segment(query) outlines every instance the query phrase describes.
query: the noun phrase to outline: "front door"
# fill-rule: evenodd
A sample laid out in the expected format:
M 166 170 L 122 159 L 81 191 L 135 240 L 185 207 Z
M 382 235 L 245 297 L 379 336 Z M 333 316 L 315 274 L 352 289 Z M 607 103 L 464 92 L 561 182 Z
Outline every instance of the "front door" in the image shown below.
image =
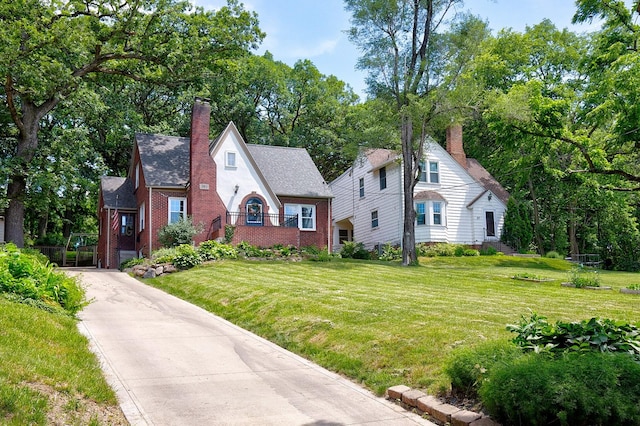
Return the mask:
M 492 211 L 487 211 L 485 215 L 486 217 L 486 236 L 489 237 L 495 237 L 495 231 L 494 212 Z
M 135 250 L 135 214 L 131 213 L 120 213 L 120 229 L 118 237 L 118 249 L 123 250 Z

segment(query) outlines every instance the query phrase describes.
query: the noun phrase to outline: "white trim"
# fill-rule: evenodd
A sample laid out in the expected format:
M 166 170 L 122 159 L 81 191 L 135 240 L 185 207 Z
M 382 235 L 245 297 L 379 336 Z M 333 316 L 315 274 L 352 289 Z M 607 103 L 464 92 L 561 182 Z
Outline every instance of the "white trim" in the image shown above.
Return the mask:
M 167 222 L 168 224 L 172 223 L 171 218 L 171 216 L 172 212 L 179 212 L 177 211 L 173 211 L 171 209 L 171 205 L 172 201 L 176 201 L 184 203 L 183 204 L 183 208 L 182 213 L 184 218 L 186 218 L 188 213 L 187 212 L 187 198 L 185 197 L 169 197 L 167 198 L 168 206 L 168 211 Z

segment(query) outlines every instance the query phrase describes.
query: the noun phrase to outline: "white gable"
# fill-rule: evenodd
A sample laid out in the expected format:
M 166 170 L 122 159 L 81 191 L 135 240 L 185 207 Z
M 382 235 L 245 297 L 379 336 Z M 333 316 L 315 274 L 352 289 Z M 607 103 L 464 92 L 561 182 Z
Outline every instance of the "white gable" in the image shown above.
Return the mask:
M 211 154 L 216 166 L 217 175 L 216 190 L 229 212 L 242 211 L 240 204 L 244 197 L 252 193 L 259 195 L 265 199 L 269 208 L 269 213 L 275 214 L 279 213 L 280 203 L 258 169 L 236 127 L 231 123 L 220 136 Z M 232 164 L 228 163 L 232 159 Z

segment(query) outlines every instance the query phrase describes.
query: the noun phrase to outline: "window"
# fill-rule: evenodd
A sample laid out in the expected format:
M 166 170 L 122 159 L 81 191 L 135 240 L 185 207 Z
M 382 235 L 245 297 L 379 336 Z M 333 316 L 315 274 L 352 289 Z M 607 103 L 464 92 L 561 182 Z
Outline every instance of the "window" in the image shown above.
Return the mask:
M 377 210 L 371 212 L 371 227 L 373 228 L 377 228 L 379 223 L 378 218 L 378 212 Z
M 339 232 L 339 244 L 343 244 L 352 240 L 351 235 L 352 231 L 349 229 L 340 229 Z
M 495 227 L 494 212 L 492 211 L 487 211 L 485 212 L 486 224 L 486 236 L 489 237 L 494 237 L 496 236 Z
M 236 158 L 236 152 L 229 151 L 225 153 L 225 165 L 226 167 L 233 168 L 237 167 Z
M 136 190 L 139 186 L 140 170 L 140 166 L 138 162 L 135 167 L 135 188 Z
M 419 162 L 420 172 L 419 181 L 422 182 L 427 182 L 427 166 L 425 161 L 424 160 Z
M 432 206 L 433 212 L 433 225 L 441 225 L 442 223 L 442 203 L 440 202 L 433 202 Z
M 316 212 L 315 205 L 307 205 L 289 204 L 285 204 L 284 209 L 285 218 L 293 217 L 297 217 L 298 225 L 299 229 L 303 230 L 316 231 Z
M 359 194 L 361 198 L 364 197 L 365 193 L 364 182 L 364 178 L 360 178 L 359 181 Z
M 145 205 L 143 202 L 140 206 L 139 211 L 139 231 L 142 231 L 145 227 Z
M 387 185 L 386 172 L 386 167 L 384 167 L 379 170 L 379 176 L 380 190 L 386 189 Z
M 262 201 L 258 198 L 253 197 L 249 199 L 246 204 L 246 225 L 262 226 L 263 222 L 263 208 Z
M 426 223 L 426 204 L 424 203 L 417 203 L 416 206 L 416 215 L 417 225 L 425 225 Z
M 181 219 L 185 219 L 187 214 L 186 207 L 186 198 L 169 197 L 168 200 L 169 205 L 168 218 L 168 223 L 172 223 L 177 222 Z
M 436 162 L 429 162 L 429 182 L 433 184 L 435 183 L 439 183 L 439 170 L 438 163 Z

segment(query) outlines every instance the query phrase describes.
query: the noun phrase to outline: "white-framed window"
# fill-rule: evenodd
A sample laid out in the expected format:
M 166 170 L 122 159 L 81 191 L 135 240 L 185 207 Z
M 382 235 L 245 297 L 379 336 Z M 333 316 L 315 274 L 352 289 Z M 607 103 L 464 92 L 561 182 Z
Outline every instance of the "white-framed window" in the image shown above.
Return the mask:
M 443 224 L 442 217 L 442 202 L 434 201 L 432 204 L 433 221 L 432 222 L 433 225 L 441 225 Z
M 140 165 L 138 162 L 135 166 L 135 188 L 136 190 L 139 186 L 140 178 Z
M 434 184 L 439 183 L 439 163 L 435 161 L 427 161 L 423 160 L 419 162 L 420 168 L 419 182 L 431 183 Z
M 145 229 L 145 204 L 144 202 L 140 205 L 139 210 L 139 231 L 141 231 Z
M 173 223 L 178 221 L 181 219 L 185 219 L 187 214 L 187 207 L 186 209 L 187 202 L 186 198 L 182 197 L 168 197 L 168 223 Z
M 379 224 L 378 212 L 379 211 L 375 210 L 371 212 L 371 228 L 373 229 L 378 228 Z
M 387 185 L 387 178 L 386 171 L 386 167 L 382 167 L 379 171 L 379 178 L 380 190 L 386 189 Z
M 426 223 L 426 203 L 422 202 L 418 203 L 416 203 L 416 219 L 417 225 L 425 225 Z
M 294 204 L 284 204 L 284 211 L 285 217 L 291 217 L 296 216 L 298 223 L 298 228 L 302 230 L 315 231 L 316 229 L 316 205 Z
M 360 178 L 359 181 L 359 194 L 360 198 L 363 198 L 365 195 L 365 189 L 364 182 L 364 178 Z
M 232 168 L 236 168 L 237 166 L 237 153 L 233 151 L 226 151 L 225 154 L 225 167 Z
M 439 183 L 439 166 L 438 162 L 429 161 L 429 183 L 436 184 L 434 183 Z

